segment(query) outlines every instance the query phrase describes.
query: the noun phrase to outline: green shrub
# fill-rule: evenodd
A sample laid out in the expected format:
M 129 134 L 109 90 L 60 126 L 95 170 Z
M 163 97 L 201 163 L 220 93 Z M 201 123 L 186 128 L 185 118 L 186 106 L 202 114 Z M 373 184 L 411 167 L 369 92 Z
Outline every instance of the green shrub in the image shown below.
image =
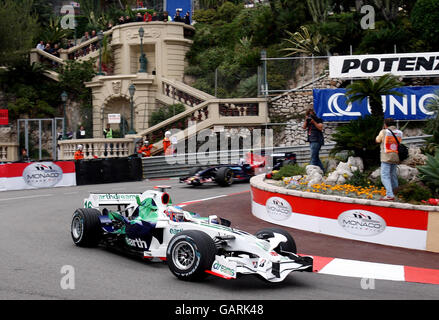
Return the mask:
M 408 183 L 400 187 L 398 191 L 398 196 L 402 198 L 405 202 L 413 203 L 415 204 L 420 202 L 423 200 L 427 200 L 432 197 L 432 194 L 430 190 L 426 187 L 420 184 L 411 182 L 413 183 Z
M 153 126 L 174 116 L 180 113 L 185 111 L 185 107 L 184 105 L 180 103 L 181 104 L 176 104 L 162 107 L 152 112 L 150 118 L 150 126 Z
M 279 172 L 274 173 L 272 178 L 275 180 L 280 180 L 284 177 L 290 177 L 298 175 L 305 175 L 306 173 L 306 169 L 297 164 L 290 164 L 280 168 Z
M 365 172 L 361 172 L 358 170 L 356 171 L 354 171 L 352 176 L 351 177 L 347 179 L 345 183 L 348 184 L 355 186 L 368 187 L 371 183 L 371 182 L 368 178 L 368 174 Z
M 382 127 L 382 121 L 377 121 L 377 118 L 370 116 L 365 116 L 365 117 L 350 121 L 350 122 L 344 125 L 337 127 L 335 132 L 332 136 L 332 139 L 336 144 L 331 151 L 332 155 L 345 150 L 353 152 L 355 157 L 361 157 L 364 163 L 365 169 L 367 169 L 380 163 L 380 145 L 376 143 L 375 139 Z
M 416 167 L 419 171 L 419 176 L 422 181 L 433 190 L 433 192 L 437 193 L 439 189 L 439 148 L 436 148 L 434 156 L 430 155 L 427 155 L 427 160 L 425 165 Z

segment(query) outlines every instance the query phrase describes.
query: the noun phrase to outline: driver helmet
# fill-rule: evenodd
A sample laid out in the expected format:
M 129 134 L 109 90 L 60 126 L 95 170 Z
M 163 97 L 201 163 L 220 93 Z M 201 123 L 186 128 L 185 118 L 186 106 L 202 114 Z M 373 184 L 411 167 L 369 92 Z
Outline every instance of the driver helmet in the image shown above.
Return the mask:
M 171 221 L 178 222 L 183 222 L 184 220 L 184 211 L 180 208 L 172 206 L 170 206 L 165 209 L 166 216 L 167 215 Z
M 78 147 L 79 150 L 82 150 L 83 149 L 83 145 L 79 144 Z
M 165 137 L 169 137 L 168 138 L 171 136 L 171 132 L 170 131 L 166 131 L 165 133 Z

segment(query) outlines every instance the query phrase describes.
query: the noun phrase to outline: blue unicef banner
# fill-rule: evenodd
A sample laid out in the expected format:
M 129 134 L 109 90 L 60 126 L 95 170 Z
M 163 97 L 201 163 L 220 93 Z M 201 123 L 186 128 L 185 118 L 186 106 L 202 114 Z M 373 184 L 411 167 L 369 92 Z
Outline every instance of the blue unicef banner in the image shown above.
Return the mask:
M 418 87 L 403 87 L 394 90 L 401 92 L 404 96 L 382 96 L 382 99 L 385 117 L 390 117 L 396 120 L 423 120 L 429 118 L 434 114 L 426 108 L 427 103 L 432 98 L 436 97 L 435 92 L 439 90 L 439 86 L 422 86 Z M 314 109 L 317 115 L 325 121 L 349 121 L 370 114 L 370 108 L 367 99 L 360 102 L 356 102 L 352 104 L 346 104 L 346 89 L 313 89 Z

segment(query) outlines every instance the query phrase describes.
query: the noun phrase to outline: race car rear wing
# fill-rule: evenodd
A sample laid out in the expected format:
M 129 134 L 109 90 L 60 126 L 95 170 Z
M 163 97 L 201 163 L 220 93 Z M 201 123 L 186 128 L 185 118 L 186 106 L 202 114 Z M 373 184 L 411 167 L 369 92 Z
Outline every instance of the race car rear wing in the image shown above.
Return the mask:
M 122 206 L 127 206 L 136 203 L 136 197 L 141 195 L 141 193 L 91 193 L 89 197 L 84 200 L 84 208 L 99 208 L 99 206 L 109 206 L 113 205 Z

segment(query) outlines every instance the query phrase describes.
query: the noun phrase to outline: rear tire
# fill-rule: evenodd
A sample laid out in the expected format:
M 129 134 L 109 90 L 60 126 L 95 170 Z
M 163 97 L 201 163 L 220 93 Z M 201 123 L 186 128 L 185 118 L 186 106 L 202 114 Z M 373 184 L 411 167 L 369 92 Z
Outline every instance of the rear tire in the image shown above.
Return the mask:
M 77 246 L 86 247 L 93 247 L 98 245 L 101 239 L 102 232 L 101 225 L 99 217 L 101 215 L 100 211 L 96 209 L 86 208 L 80 208 L 75 211 L 72 218 L 71 227 L 71 234 L 73 241 Z
M 195 230 L 181 231 L 171 239 L 167 249 L 167 262 L 170 270 L 179 280 L 192 281 L 201 280 L 209 275 L 204 271 L 210 270 L 214 261 L 216 253 L 216 247 L 211 237 L 204 232 Z
M 297 253 L 297 249 L 296 244 L 293 237 L 286 231 L 282 229 L 278 228 L 265 228 L 256 232 L 255 236 L 261 239 L 268 239 L 274 237 L 274 233 L 277 233 L 282 235 L 286 237 L 288 241 L 284 242 L 282 242 L 273 250 L 276 252 L 282 255 L 281 251 L 285 251 L 294 253 L 295 254 Z
M 216 173 L 215 180 L 219 185 L 224 187 L 229 186 L 233 183 L 233 171 L 228 167 L 220 167 Z

